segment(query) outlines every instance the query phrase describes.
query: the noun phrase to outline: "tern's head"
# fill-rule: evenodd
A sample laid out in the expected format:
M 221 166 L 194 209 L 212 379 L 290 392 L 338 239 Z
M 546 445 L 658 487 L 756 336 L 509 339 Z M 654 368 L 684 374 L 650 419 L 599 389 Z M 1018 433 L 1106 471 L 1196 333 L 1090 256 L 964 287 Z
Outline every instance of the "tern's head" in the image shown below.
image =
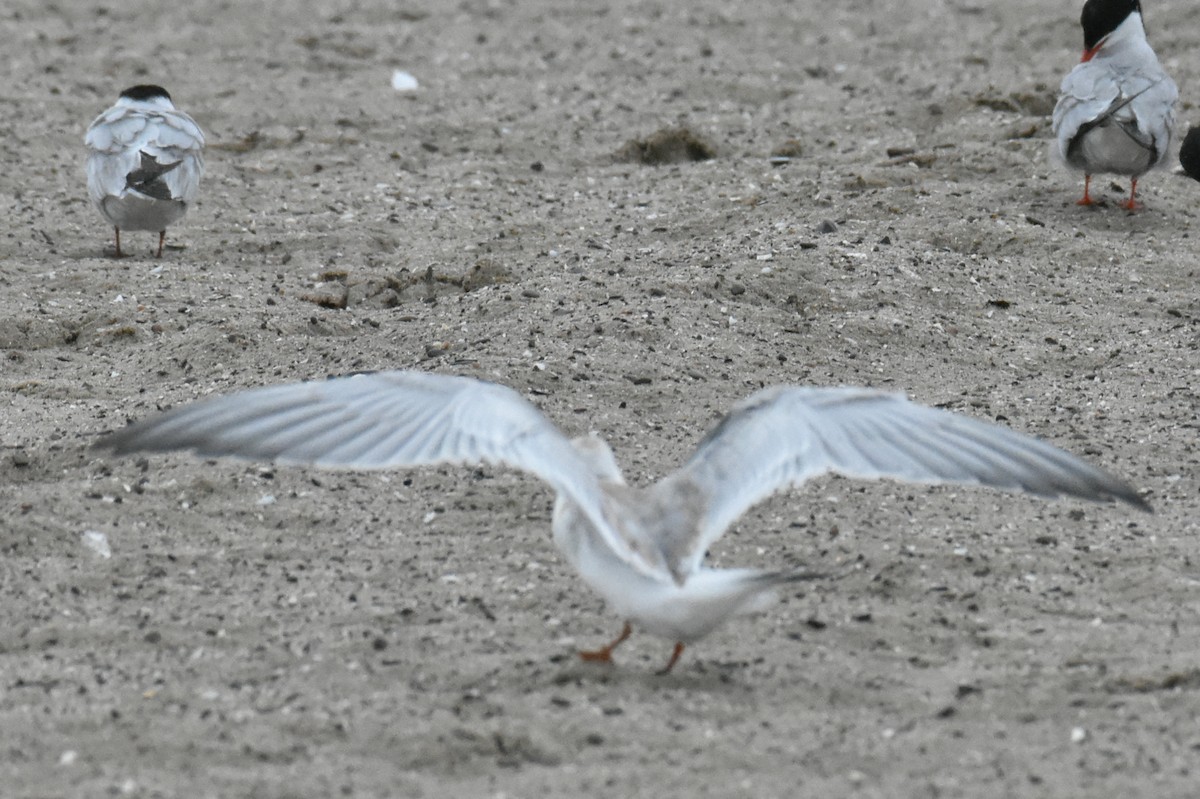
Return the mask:
M 175 109 L 168 91 L 160 86 L 149 84 L 140 84 L 128 88 L 121 92 L 118 102 L 123 102 L 127 104 L 139 103 L 157 106 L 167 109 Z
M 572 440 L 572 444 L 599 478 L 613 482 L 624 483 L 623 476 L 612 451 L 605 441 L 594 432 L 586 436 L 581 436 Z
M 1140 0 L 1086 0 L 1081 15 L 1081 24 L 1084 34 L 1084 52 L 1082 60 L 1087 61 L 1097 54 L 1102 47 L 1126 38 L 1135 37 L 1144 39 Z

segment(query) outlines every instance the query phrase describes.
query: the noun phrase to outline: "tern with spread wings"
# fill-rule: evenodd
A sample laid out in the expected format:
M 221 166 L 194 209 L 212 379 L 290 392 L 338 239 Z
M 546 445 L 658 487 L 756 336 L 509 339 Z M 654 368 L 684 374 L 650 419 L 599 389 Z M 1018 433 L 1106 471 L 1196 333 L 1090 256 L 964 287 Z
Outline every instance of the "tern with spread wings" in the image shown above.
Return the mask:
M 1150 507 L 1128 484 L 1052 445 L 1001 426 L 911 402 L 902 395 L 861 388 L 768 387 L 740 402 L 704 439 L 684 466 L 651 486 L 627 486 L 610 448 L 595 434 L 571 440 L 530 403 L 508 387 L 465 377 L 393 371 L 255 389 L 189 404 L 133 424 L 98 443 L 117 452 L 190 450 L 201 456 L 230 456 L 339 469 L 388 469 L 442 463 L 508 465 L 549 482 L 557 493 L 552 522 L 554 541 L 585 582 L 626 622 L 621 635 L 607 646 L 580 654 L 584 659 L 606 661 L 635 625 L 675 643 L 663 673 L 673 668 L 684 648 L 732 618 L 763 609 L 781 583 L 816 577 L 806 570 L 717 569 L 704 565 L 707 549 L 750 507 L 778 491 L 830 472 L 861 479 L 887 478 L 926 484 L 973 484 L 1049 497 L 1069 496 L 1098 501 L 1119 500 L 1147 511 Z

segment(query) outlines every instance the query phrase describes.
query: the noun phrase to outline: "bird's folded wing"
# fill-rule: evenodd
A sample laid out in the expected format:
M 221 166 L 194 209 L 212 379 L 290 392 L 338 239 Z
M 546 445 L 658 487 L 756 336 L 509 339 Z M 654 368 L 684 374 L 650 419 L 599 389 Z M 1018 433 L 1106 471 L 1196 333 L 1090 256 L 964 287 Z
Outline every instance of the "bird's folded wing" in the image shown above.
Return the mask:
M 1066 156 L 1066 146 L 1083 126 L 1103 115 L 1121 96 L 1121 88 L 1108 72 L 1088 62 L 1079 65 L 1066 76 L 1061 85 L 1060 95 L 1052 115 L 1052 125 L 1057 137 L 1062 157 Z
M 85 145 L 94 152 L 113 154 L 124 151 L 144 137 L 149 121 L 145 115 L 127 108 L 115 107 L 100 115 L 90 126 L 85 137 Z
M 694 568 L 710 545 L 747 509 L 776 491 L 828 472 L 855 478 L 888 478 L 919 483 L 974 484 L 1050 497 L 1066 495 L 1101 501 L 1117 499 L 1149 511 L 1147 503 L 1126 483 L 1052 445 L 1001 426 L 911 402 L 902 395 L 852 388 L 775 387 L 761 391 L 741 403 L 709 434 L 682 469 L 659 483 L 653 490 L 707 498 L 698 528 L 664 541 L 664 554 L 673 573 Z
M 1165 155 L 1171 146 L 1175 121 L 1175 105 L 1178 99 L 1178 88 L 1172 79 L 1164 73 L 1153 79 L 1145 78 L 1146 87 L 1137 92 L 1130 104 L 1139 126 L 1148 138 L 1149 146 L 1153 148 L 1160 164 L 1166 164 Z
M 183 151 L 174 148 L 153 150 L 159 162 L 174 163 L 178 166 L 164 173 L 161 178 L 171 199 L 187 202 L 191 202 L 198 192 L 203 163 L 202 156 L 198 151 Z
M 121 196 L 128 187 L 128 174 L 136 169 L 139 163 L 138 152 L 124 151 L 114 153 L 106 153 L 94 152 L 89 155 L 86 166 L 88 177 L 89 195 L 94 203 L 100 203 L 108 196 Z
M 1111 115 L 1125 113 L 1132 117 L 1136 125 L 1133 132 L 1146 147 L 1154 150 L 1156 159 L 1160 159 L 1169 147 L 1174 119 L 1174 106 L 1178 96 L 1176 84 L 1156 66 L 1153 70 L 1139 70 L 1119 75 L 1095 62 L 1086 62 L 1076 66 L 1062 81 L 1060 96 L 1053 113 L 1053 128 L 1056 133 L 1061 156 L 1066 157 L 1066 146 L 1080 131 L 1101 122 Z
M 205 144 L 205 137 L 196 122 L 187 114 L 181 111 L 162 112 L 161 123 L 156 130 L 155 144 L 165 149 L 174 149 L 186 152 L 198 152 L 202 150 Z
M 119 106 L 108 110 L 95 119 L 89 127 L 85 137 L 85 143 L 88 148 L 96 152 L 112 153 L 149 146 L 178 151 L 174 160 L 189 152 L 200 152 L 206 143 L 203 132 L 191 117 L 184 112 L 176 110 L 158 110 L 150 112 Z
M 467 378 L 411 372 L 383 372 L 251 390 L 189 404 L 136 423 L 101 440 L 97 445 L 117 452 L 189 450 L 203 456 L 229 456 L 344 469 L 382 469 L 446 463 L 470 464 L 484 462 L 505 465 L 537 475 L 578 504 L 615 554 L 645 573 L 661 573 L 661 558 L 621 532 L 606 513 L 604 495 L 591 469 L 562 433 L 533 406 L 508 387 Z

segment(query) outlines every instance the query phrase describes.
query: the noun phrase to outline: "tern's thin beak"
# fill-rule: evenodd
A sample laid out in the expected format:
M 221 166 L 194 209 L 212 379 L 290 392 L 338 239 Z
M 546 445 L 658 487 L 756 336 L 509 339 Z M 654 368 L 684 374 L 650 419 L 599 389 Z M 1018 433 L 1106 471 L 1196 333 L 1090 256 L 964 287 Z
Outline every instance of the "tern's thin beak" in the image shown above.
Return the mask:
M 1106 35 L 1092 47 L 1084 50 L 1081 59 L 1081 63 L 1090 61 L 1104 45 L 1109 37 Z

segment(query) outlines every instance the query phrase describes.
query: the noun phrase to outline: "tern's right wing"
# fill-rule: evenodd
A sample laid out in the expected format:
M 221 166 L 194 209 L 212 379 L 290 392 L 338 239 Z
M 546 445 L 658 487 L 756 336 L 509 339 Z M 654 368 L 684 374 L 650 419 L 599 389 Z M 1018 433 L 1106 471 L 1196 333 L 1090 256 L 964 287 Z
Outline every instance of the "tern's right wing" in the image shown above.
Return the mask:
M 131 425 L 101 440 L 97 445 L 117 452 L 190 450 L 201 456 L 229 456 L 342 469 L 382 469 L 446 463 L 472 464 L 482 462 L 505 465 L 536 475 L 570 498 L 580 507 L 615 554 L 641 572 L 661 575 L 663 564 L 660 552 L 625 534 L 609 517 L 603 492 L 593 470 L 568 439 L 530 403 L 508 387 L 469 378 L 402 371 L 390 371 L 249 390 L 182 406 Z

